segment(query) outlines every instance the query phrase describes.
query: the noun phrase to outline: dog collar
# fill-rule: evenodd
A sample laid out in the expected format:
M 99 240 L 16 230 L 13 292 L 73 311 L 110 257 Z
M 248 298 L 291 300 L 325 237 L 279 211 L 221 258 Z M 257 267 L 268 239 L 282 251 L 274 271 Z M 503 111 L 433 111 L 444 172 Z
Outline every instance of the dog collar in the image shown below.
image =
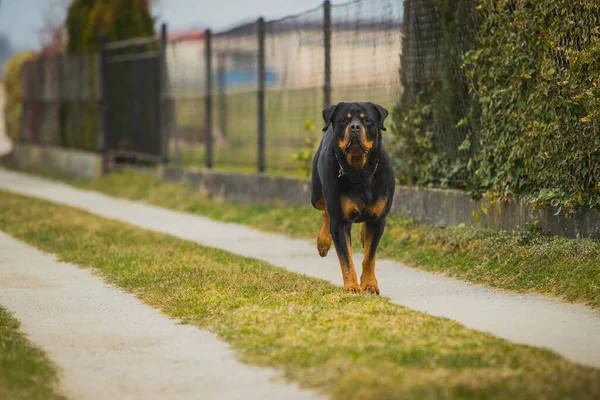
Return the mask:
M 334 152 L 334 155 L 338 164 L 339 169 L 338 174 L 338 178 L 339 178 L 346 174 L 344 170 L 342 165 L 341 164 L 337 155 L 338 154 Z
M 337 155 L 338 154 L 334 152 L 334 155 L 338 164 L 339 169 L 338 174 L 338 178 L 342 177 L 342 176 L 346 175 L 346 174 L 342 165 L 341 164 Z M 379 162 L 379 158 L 377 158 L 375 167 L 373 172 L 373 176 L 374 175 L 378 168 Z

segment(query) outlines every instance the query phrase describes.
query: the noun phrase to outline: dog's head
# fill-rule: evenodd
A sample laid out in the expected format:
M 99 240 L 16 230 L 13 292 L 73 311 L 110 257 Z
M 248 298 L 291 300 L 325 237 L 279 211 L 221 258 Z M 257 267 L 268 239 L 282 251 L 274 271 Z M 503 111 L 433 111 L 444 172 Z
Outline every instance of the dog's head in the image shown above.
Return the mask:
M 370 154 L 375 153 L 379 148 L 381 141 L 381 131 L 385 131 L 384 121 L 388 115 L 388 111 L 380 105 L 368 102 L 354 102 L 348 103 L 343 102 L 333 105 L 323 111 L 323 118 L 325 122 L 325 126 L 323 130 L 325 131 L 332 125 L 337 144 L 345 156 L 348 163 L 359 170 L 366 162 Z

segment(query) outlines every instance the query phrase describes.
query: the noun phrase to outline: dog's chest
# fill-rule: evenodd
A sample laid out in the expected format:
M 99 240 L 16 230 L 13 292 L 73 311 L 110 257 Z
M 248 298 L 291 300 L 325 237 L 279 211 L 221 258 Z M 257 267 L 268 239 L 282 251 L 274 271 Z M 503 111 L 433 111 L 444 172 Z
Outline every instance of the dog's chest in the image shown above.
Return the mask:
M 387 197 L 378 197 L 376 198 L 369 194 L 345 196 L 347 195 L 342 195 L 340 201 L 342 213 L 344 217 L 355 222 L 361 222 L 370 219 L 376 219 L 380 217 L 384 211 L 387 205 Z

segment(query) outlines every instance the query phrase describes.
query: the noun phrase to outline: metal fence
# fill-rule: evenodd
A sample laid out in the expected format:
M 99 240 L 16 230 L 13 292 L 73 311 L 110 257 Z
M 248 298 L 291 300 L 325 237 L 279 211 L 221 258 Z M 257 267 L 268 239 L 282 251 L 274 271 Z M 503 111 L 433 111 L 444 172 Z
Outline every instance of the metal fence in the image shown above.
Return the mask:
M 224 32 L 212 33 L 199 37 L 169 42 L 166 55 L 170 87 L 168 95 L 174 111 L 170 125 L 170 161 L 180 164 L 220 168 L 233 167 L 250 170 L 292 170 L 297 167 L 291 160 L 292 155 L 304 149 L 307 137 L 317 141 L 321 135 L 321 110 L 332 103 L 342 101 L 371 101 L 379 103 L 391 110 L 400 95 L 399 75 L 403 14 L 403 0 L 359 0 L 340 5 L 332 5 L 327 1 L 321 6 L 303 13 L 273 21 L 259 20 Z
M 98 133 L 100 129 L 98 115 L 99 93 L 99 57 L 95 54 L 71 54 L 39 58 L 26 62 L 23 66 L 23 118 L 21 140 L 24 142 L 89 150 L 99 149 L 99 140 Z
M 346 101 L 373 101 L 392 109 L 400 92 L 399 78 L 403 12 L 403 0 L 358 0 L 333 6 L 327 1 L 321 6 L 300 14 L 272 21 L 259 20 L 222 32 L 200 31 L 173 36 L 161 48 L 164 65 L 159 65 L 155 47 L 151 48 L 152 38 L 133 40 L 127 51 L 118 43 L 107 44 L 100 55 L 66 55 L 51 59 L 38 59 L 27 64 L 25 74 L 25 124 L 23 140 L 100 151 L 110 147 L 121 150 L 136 149 L 144 153 L 157 154 L 154 137 L 162 137 L 162 161 L 184 166 L 245 169 L 249 171 L 294 170 L 293 154 L 306 149 L 306 137 L 315 142 L 321 137 L 321 110 L 333 102 Z M 160 98 L 158 103 L 153 101 L 156 89 Z M 158 80 L 163 82 L 159 89 L 155 84 Z

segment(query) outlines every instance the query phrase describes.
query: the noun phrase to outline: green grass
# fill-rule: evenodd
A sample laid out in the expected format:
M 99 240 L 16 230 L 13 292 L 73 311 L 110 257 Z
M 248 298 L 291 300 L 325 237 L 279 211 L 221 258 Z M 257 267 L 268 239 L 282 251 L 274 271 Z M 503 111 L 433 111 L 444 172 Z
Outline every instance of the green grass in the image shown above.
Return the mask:
M 282 90 L 278 88 L 267 88 L 265 96 L 265 118 L 266 144 L 265 161 L 268 168 L 279 171 L 294 171 L 296 167 L 290 160 L 291 155 L 304 149 L 304 141 L 306 137 L 320 138 L 322 123 L 322 87 L 311 88 Z M 256 90 L 229 90 L 224 97 L 225 107 L 219 106 L 219 98 L 215 95 L 213 99 L 213 132 L 215 139 L 213 154 L 215 166 L 237 166 L 241 169 L 249 168 L 256 172 L 257 158 L 257 99 Z M 204 166 L 204 145 L 199 138 L 203 137 L 206 118 L 203 96 L 189 98 L 182 92 L 180 97 L 175 96 L 175 105 L 176 121 L 182 132 L 187 132 L 189 141 L 180 145 L 184 166 Z M 334 101 L 371 101 L 383 105 L 391 111 L 395 101 L 395 89 L 388 86 L 353 86 L 333 88 Z M 304 127 L 307 120 L 311 120 L 316 129 L 309 134 Z M 175 159 L 174 142 L 172 138 L 170 152 L 171 159 Z M 224 132 L 221 126 L 224 121 Z
M 572 302 L 581 302 L 595 308 L 600 308 L 600 242 L 593 240 L 553 238 L 536 235 L 530 236 L 470 228 L 440 228 L 421 225 L 402 217 L 390 217 L 380 246 L 379 257 L 393 259 L 431 271 L 445 274 L 464 280 L 519 292 L 548 294 Z M 315 238 L 320 224 L 320 213 L 308 207 L 297 207 L 270 205 L 264 206 L 216 203 L 200 196 L 183 183 L 168 183 L 156 180 L 149 176 L 131 172 L 109 175 L 93 181 L 72 179 L 46 171 L 44 175 L 56 178 L 84 189 L 94 190 L 120 197 L 137 200 L 164 207 L 208 216 L 219 221 L 240 223 L 265 231 L 283 233 L 294 237 Z M 356 228 L 353 245 L 356 249 L 360 248 Z
M 336 399 L 391 399 L 404 398 L 427 399 L 515 399 L 596 399 L 600 394 L 600 371 L 574 364 L 546 350 L 513 344 L 488 334 L 472 331 L 453 321 L 431 316 L 396 305 L 379 296 L 346 294 L 342 289 L 324 281 L 297 274 L 255 260 L 237 256 L 172 237 L 147 231 L 119 222 L 105 219 L 71 208 L 32 198 L 0 192 L 0 229 L 45 251 L 56 253 L 59 259 L 94 269 L 110 282 L 125 290 L 136 294 L 141 300 L 186 323 L 211 330 L 231 344 L 243 361 L 280 370 L 289 379 L 309 388 L 314 388 Z
M 29 342 L 24 334 L 19 331 L 19 322 L 6 310 L 0 307 L 0 400 L 24 400 L 37 399 L 42 400 L 65 399 L 61 395 L 57 394 L 56 389 L 58 382 L 56 368 L 43 352 Z

